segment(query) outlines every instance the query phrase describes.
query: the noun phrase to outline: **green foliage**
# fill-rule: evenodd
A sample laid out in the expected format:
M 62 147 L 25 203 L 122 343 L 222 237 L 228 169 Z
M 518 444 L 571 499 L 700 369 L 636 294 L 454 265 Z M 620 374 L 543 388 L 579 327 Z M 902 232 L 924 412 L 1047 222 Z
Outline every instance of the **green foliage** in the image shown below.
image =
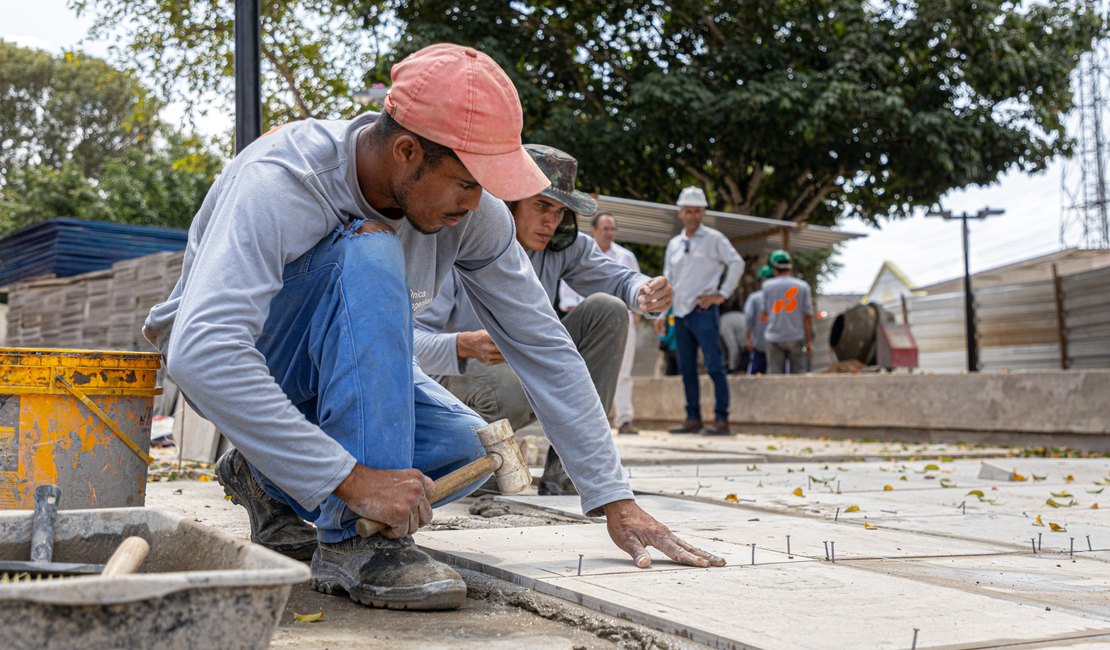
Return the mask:
M 525 107 L 526 140 L 559 146 L 580 158 L 583 189 L 669 203 L 684 184 L 703 185 L 714 209 L 827 225 L 850 213 L 871 220 L 909 215 L 915 207 L 933 205 L 948 189 L 993 182 L 1006 170 L 1041 171 L 1052 157 L 1071 150 L 1061 117 L 1073 106 L 1069 75 L 1082 55 L 1107 29 L 1092 0 L 1046 0 L 1032 4 L 1007 0 L 887 0 L 684 0 L 560 2 L 552 0 L 459 3 L 455 0 L 296 0 L 263 4 L 262 31 L 267 125 L 298 117 L 347 117 L 357 111 L 349 99 L 352 89 L 388 79 L 388 64 L 436 40 L 469 44 L 486 51 L 510 71 Z M 117 36 L 122 42 L 117 54 L 173 92 L 208 92 L 231 97 L 233 3 L 207 0 L 70 0 L 70 6 L 95 16 L 97 33 Z
M 112 69 L 103 61 L 80 54 L 53 55 L 0 42 L 0 115 L 0 235 L 40 221 L 58 217 L 106 220 L 142 224 L 187 227 L 223 162 L 197 138 L 185 136 L 157 120 L 158 103 L 132 75 Z
M 384 3 L 365 0 L 285 0 L 260 3 L 261 55 L 263 71 L 263 123 L 267 127 L 298 119 L 351 117 L 360 110 L 350 97 L 370 81 L 388 81 L 388 71 L 374 75 L 382 49 L 388 45 L 381 35 Z M 201 95 L 234 98 L 234 2 L 206 0 L 69 0 L 67 4 L 80 15 L 93 15 L 92 35 L 120 42 L 113 50 L 115 60 L 134 66 L 157 87 L 165 89 L 169 98 L 195 105 Z
M 103 61 L 80 53 L 69 53 L 56 57 L 42 51 L 19 47 L 0 40 L 0 140 L 0 178 L 29 165 L 43 165 L 65 176 L 73 171 L 62 169 L 69 163 L 87 177 L 94 175 L 109 161 L 134 148 L 148 149 L 156 122 L 155 117 L 160 106 L 132 75 L 114 70 Z
M 107 161 L 95 179 L 85 175 L 74 160 L 67 160 L 57 170 L 43 164 L 21 167 L 8 176 L 0 192 L 0 235 L 42 221 L 58 217 L 66 217 L 187 228 L 223 163 L 223 159 L 209 151 L 200 140 L 167 131 L 168 144 L 150 150 L 134 147 Z
M 670 203 L 682 185 L 695 182 L 706 188 L 712 207 L 748 214 L 828 224 L 847 211 L 872 220 L 885 216 L 907 216 L 914 207 L 931 205 L 950 188 L 991 182 L 1010 167 L 1036 172 L 1054 155 L 1069 150 L 1060 116 L 1072 106 L 1069 76 L 1080 56 L 1105 29 L 1091 2 L 1045 1 L 1021 10 L 1019 3 L 998 0 L 870 3 L 858 0 L 698 1 L 636 3 L 614 0 L 572 3 L 532 0 L 510 3 L 459 3 L 448 0 L 415 0 L 396 7 L 397 17 L 407 28 L 397 56 L 433 41 L 450 40 L 479 47 L 513 70 L 525 107 L 529 139 L 561 147 L 582 159 L 583 181 L 590 190 Z

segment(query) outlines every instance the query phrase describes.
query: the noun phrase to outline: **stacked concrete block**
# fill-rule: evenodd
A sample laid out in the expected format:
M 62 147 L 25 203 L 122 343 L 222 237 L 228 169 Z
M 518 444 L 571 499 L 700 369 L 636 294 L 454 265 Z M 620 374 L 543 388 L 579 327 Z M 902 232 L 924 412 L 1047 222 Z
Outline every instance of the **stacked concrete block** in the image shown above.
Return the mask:
M 167 298 L 180 275 L 183 253 L 158 253 L 150 256 L 117 262 L 111 269 L 67 278 L 36 279 L 8 287 L 9 301 L 7 345 L 15 347 L 45 347 L 153 351 L 153 347 L 143 337 L 141 329 L 149 309 Z

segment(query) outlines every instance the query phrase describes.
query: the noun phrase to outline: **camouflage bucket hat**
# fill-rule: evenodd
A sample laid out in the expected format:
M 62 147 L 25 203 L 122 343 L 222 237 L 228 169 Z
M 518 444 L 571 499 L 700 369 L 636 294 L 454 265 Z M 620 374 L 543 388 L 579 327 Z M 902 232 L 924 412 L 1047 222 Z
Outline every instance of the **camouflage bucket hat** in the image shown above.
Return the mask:
M 584 193 L 575 189 L 577 166 L 577 159 L 558 149 L 544 145 L 527 144 L 523 146 L 540 169 L 551 182 L 550 186 L 538 194 L 560 202 L 577 214 L 587 217 L 592 216 L 597 210 L 597 202 Z

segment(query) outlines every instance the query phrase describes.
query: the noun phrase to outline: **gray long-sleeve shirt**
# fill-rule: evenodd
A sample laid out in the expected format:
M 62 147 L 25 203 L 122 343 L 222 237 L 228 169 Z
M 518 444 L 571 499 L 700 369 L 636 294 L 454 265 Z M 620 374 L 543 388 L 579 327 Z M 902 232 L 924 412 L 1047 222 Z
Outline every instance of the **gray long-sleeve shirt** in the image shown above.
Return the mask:
M 606 256 L 591 237 L 579 232 L 575 241 L 567 248 L 561 251 L 540 250 L 527 252 L 528 258 L 549 300 L 553 305 L 557 288 L 561 279 L 579 294 L 607 293 L 623 300 L 632 309 L 640 313 L 637 296 L 640 287 L 651 280 L 647 275 L 629 269 Z M 482 325 L 476 315 L 470 297 L 450 274 L 430 307 L 414 318 L 414 353 L 424 371 L 431 375 L 457 375 L 465 373 L 466 362 L 457 356 L 457 333 L 483 329 Z
M 234 159 L 213 185 L 191 226 L 181 278 L 168 299 L 151 310 L 143 331 L 165 357 L 170 374 L 201 413 L 222 429 L 249 461 L 307 509 L 314 509 L 352 470 L 356 460 L 341 445 L 303 417 L 273 379 L 255 343 L 268 316 L 272 299 L 281 290 L 283 269 L 343 223 L 362 216 L 391 223 L 403 244 L 412 308 L 416 313 L 430 304 L 448 273 L 454 268 L 474 300 L 475 312 L 535 400 L 535 411 L 580 491 L 585 512 L 615 500 L 632 498 L 604 412 L 595 393 L 575 389 L 589 382 L 587 369 L 554 312 L 522 249 L 515 243 L 513 221 L 504 203 L 483 192 L 479 208 L 457 226 L 429 235 L 419 233 L 405 220 L 388 220 L 364 201 L 354 165 L 357 134 L 378 117 L 370 112 L 350 121 L 306 121 L 292 123 L 256 141 Z
M 744 261 L 728 239 L 719 231 L 703 225 L 697 228 L 692 236 L 688 236 L 684 230 L 668 242 L 664 258 L 664 273 L 673 288 L 673 312 L 676 317 L 685 317 L 695 310 L 699 296 L 717 294 L 726 297 L 736 290 L 744 268 Z

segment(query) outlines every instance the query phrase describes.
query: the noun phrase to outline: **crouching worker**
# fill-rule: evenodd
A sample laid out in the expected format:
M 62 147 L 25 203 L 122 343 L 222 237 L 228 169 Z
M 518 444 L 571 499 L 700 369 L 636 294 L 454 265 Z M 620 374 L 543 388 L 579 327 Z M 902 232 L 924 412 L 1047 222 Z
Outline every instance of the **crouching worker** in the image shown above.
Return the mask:
M 598 209 L 595 200 L 574 188 L 578 161 L 564 152 L 548 146 L 528 144 L 524 147 L 552 184 L 533 197 L 508 203 L 516 228 L 516 240 L 525 252 L 551 306 L 561 280 L 586 299 L 561 321 L 585 363 L 602 406 L 608 411 L 615 393 L 628 334 L 628 309 L 654 315 L 670 306 L 671 290 L 664 276 L 653 279 L 629 269 L 604 255 L 593 239 L 577 230 L 576 214 L 589 217 Z M 516 430 L 537 419 L 513 364 L 504 365 L 505 358 L 477 317 L 462 283 L 451 273 L 432 305 L 416 317 L 415 352 L 422 368 L 488 422 L 506 418 Z M 576 490 L 553 446 L 549 451 L 539 489 L 540 494 L 573 494 Z M 559 419 L 573 417 L 571 412 L 554 414 Z
M 513 223 L 503 201 L 534 196 L 550 183 L 521 146 L 522 110 L 512 82 L 489 57 L 470 48 L 441 44 L 423 49 L 395 65 L 383 114 L 366 113 L 350 121 L 305 121 L 288 124 L 244 148 L 213 185 L 191 227 L 181 277 L 167 301 L 152 308 L 143 331 L 164 356 L 169 373 L 199 412 L 216 424 L 236 447 L 218 461 L 215 473 L 227 492 L 248 511 L 253 540 L 289 555 L 312 558 L 312 585 L 320 592 L 345 594 L 365 605 L 403 609 L 450 609 L 463 604 L 467 587 L 456 572 L 417 549 L 410 535 L 432 518 L 431 481 L 484 455 L 474 431 L 485 422 L 413 364 L 413 313 L 426 307 L 452 268 L 467 284 L 482 322 L 508 360 L 529 368 L 527 387 L 579 487 L 584 509 L 605 511 L 611 538 L 643 567 L 651 562 L 645 547 L 652 544 L 679 562 L 705 567 L 722 561 L 681 541 L 637 505 L 622 472 L 603 409 L 594 391 L 577 390 L 590 377 L 513 236 Z M 386 524 L 383 533 L 362 539 L 355 530 L 360 516 Z M 474 490 L 481 480 L 444 499 L 444 503 Z

